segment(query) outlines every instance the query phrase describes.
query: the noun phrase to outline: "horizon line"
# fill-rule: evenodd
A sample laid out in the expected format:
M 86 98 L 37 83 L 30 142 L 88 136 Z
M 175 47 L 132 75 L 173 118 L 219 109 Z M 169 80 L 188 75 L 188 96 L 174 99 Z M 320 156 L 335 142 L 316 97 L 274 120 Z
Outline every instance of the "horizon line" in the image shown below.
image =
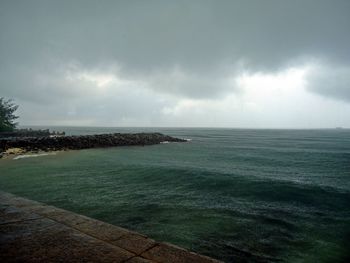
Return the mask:
M 24 127 L 56 127 L 79 128 L 146 128 L 151 129 L 149 128 L 178 129 L 227 129 L 262 130 L 345 130 L 350 129 L 350 127 L 343 127 L 339 126 L 335 127 L 322 127 L 324 128 L 318 127 L 311 128 L 301 127 L 228 127 L 222 126 L 218 127 L 210 126 L 91 126 L 63 125 L 49 125 L 37 124 L 31 125 L 33 124 L 26 124 L 24 125 L 19 125 L 19 128 Z

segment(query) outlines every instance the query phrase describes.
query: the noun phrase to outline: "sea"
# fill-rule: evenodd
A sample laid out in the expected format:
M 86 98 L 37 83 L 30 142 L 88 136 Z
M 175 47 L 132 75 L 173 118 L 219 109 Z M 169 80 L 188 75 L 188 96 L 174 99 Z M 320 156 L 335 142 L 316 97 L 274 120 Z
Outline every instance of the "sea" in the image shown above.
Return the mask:
M 75 150 L 46 155 L 39 154 L 30 158 L 0 159 L 0 189 L 5 191 L 72 211 L 142 233 L 158 241 L 169 242 L 193 251 L 227 262 L 350 262 L 350 129 L 299 130 L 184 128 L 103 128 L 81 127 L 47 127 L 52 130 L 65 131 L 67 135 L 96 134 L 118 132 L 159 132 L 189 140 L 185 143 L 166 143 L 157 145 Z

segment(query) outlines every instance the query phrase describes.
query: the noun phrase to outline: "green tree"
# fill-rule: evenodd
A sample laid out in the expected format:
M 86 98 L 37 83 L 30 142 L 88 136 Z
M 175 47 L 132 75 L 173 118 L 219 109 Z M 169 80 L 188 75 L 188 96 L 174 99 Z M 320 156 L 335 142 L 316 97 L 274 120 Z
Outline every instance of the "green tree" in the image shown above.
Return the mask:
M 11 99 L 7 100 L 5 100 L 2 96 L 0 99 L 0 132 L 7 131 L 13 131 L 16 127 L 17 123 L 13 122 L 19 117 L 13 114 L 18 109 L 18 105 L 14 104 L 12 100 Z

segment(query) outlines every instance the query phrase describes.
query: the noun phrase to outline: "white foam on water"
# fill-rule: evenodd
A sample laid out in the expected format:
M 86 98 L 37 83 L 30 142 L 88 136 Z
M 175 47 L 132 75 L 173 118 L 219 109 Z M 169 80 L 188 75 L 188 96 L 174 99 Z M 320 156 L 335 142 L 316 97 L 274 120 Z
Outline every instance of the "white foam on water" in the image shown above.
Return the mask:
M 30 154 L 20 155 L 13 158 L 13 160 L 23 159 L 25 158 L 29 158 L 38 157 L 50 155 L 56 155 L 56 153 L 43 153 L 39 154 Z

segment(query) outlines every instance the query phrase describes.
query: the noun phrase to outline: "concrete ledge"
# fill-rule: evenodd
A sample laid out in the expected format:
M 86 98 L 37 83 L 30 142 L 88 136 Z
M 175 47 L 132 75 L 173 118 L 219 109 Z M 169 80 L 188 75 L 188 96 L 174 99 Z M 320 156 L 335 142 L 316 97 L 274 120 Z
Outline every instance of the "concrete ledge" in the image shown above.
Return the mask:
M 157 242 L 141 234 L 81 215 L 20 197 L 0 191 L 0 262 L 131 262 L 135 263 L 160 262 L 198 262 L 209 263 L 220 262 L 211 258 L 194 253 L 170 244 Z

